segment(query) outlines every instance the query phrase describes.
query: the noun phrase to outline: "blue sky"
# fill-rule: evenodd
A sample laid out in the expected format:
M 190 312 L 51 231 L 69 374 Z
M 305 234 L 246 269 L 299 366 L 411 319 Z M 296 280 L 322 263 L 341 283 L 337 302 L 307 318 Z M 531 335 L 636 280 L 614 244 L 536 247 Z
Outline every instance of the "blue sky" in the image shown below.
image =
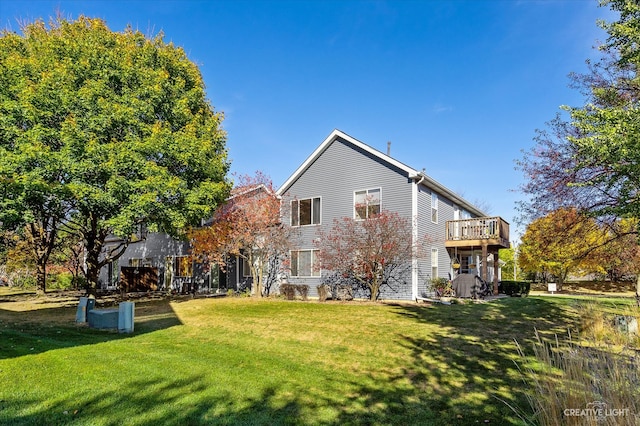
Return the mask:
M 112 30 L 121 31 L 128 24 L 150 35 L 163 30 L 166 40 L 184 48 L 190 58 L 200 66 L 212 105 L 225 113 L 224 129 L 228 132 L 228 148 L 233 172 L 250 174 L 259 169 L 270 175 L 279 187 L 335 127 L 385 153 L 387 141 L 392 141 L 391 155 L 412 167 L 419 169 L 470 200 L 489 206 L 489 214 L 501 216 L 515 225 L 515 202 L 522 197 L 515 191 L 523 178 L 515 168 L 514 160 L 521 157 L 521 150 L 531 148 L 536 128 L 542 128 L 559 110 L 560 105 L 582 105 L 580 93 L 568 87 L 568 72 L 585 70 L 585 59 L 598 55 L 592 48 L 607 35 L 595 25 L 597 19 L 615 20 L 616 16 L 594 0 L 324 1 L 159 1 L 34 1 L 0 0 L 0 27 L 18 30 L 20 21 L 51 17 L 58 10 L 71 19 L 81 14 L 103 18 Z

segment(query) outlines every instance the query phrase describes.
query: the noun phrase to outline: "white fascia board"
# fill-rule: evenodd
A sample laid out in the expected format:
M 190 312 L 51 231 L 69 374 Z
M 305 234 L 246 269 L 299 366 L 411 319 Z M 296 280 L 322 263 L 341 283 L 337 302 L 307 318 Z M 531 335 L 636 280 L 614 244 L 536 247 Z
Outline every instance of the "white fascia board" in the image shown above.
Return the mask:
M 376 157 L 406 172 L 410 178 L 418 175 L 418 171 L 385 154 L 354 138 L 338 130 L 333 131 L 343 139 L 355 145 Z
M 268 194 L 272 192 L 263 184 L 258 184 L 260 185 L 250 187 L 250 188 L 246 189 L 243 191 L 237 193 L 230 196 L 226 199 L 228 201 L 241 196 L 248 194 L 252 192 L 256 192 L 261 189 L 265 191 Z
M 395 159 L 346 134 L 338 129 L 334 129 L 331 133 L 282 185 L 276 192 L 277 196 L 281 197 L 288 189 L 299 177 L 327 148 L 330 144 L 338 138 L 340 138 L 354 145 L 376 157 L 406 172 L 409 179 L 417 180 L 421 180 L 425 186 L 435 191 L 444 195 L 470 212 L 480 217 L 486 217 L 486 214 L 458 195 L 454 192 L 427 175 L 414 169 Z

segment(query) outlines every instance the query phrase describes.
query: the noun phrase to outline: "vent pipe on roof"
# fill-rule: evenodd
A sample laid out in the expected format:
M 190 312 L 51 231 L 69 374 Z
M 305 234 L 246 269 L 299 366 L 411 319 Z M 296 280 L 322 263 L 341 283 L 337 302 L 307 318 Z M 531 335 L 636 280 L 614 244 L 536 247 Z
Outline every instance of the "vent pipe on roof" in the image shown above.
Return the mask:
M 388 141 L 387 144 L 387 155 L 390 156 L 391 142 L 392 141 Z

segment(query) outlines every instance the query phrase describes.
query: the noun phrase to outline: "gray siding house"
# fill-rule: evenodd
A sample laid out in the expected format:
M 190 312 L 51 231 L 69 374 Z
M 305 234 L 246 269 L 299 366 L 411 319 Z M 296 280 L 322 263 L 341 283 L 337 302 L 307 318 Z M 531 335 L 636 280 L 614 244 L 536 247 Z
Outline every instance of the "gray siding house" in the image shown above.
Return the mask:
M 428 290 L 429 280 L 434 277 L 450 278 L 459 273 L 479 274 L 486 281 L 493 281 L 496 294 L 499 276 L 498 249 L 509 247 L 509 225 L 499 217 L 487 217 L 482 211 L 424 173 L 414 169 L 338 130 L 334 130 L 275 193 L 283 201 L 283 222 L 297 228 L 295 247 L 290 253 L 289 283 L 309 285 L 310 296 L 317 296 L 317 286 L 321 284 L 323 271 L 317 269 L 315 259 L 317 251 L 314 241 L 320 228 L 329 229 L 335 219 L 346 217 L 365 219 L 370 212 L 392 211 L 412 221 L 414 241 L 428 234 L 432 241 L 426 257 L 411 259 L 412 267 L 403 284 L 393 290 L 383 289 L 380 299 L 414 300 Z M 210 272 L 192 259 L 188 242 L 176 240 L 163 233 L 149 233 L 127 247 L 123 255 L 103 268 L 99 278 L 102 289 L 128 291 L 167 291 L 180 292 L 243 290 L 252 285 L 248 265 L 239 257 L 229 264 L 226 272 L 213 267 Z M 121 243 L 117 238 L 106 243 L 105 252 Z M 359 208 L 365 200 L 368 205 L 366 209 Z
M 315 295 L 323 272 L 314 267 L 317 250 L 314 244 L 319 227 L 330 227 L 335 219 L 346 217 L 365 219 L 367 212 L 356 208 L 365 198 L 373 207 L 373 211 L 394 211 L 413 222 L 413 239 L 429 234 L 433 242 L 426 259 L 412 259 L 412 269 L 403 286 L 381 294 L 380 298 L 414 300 L 427 290 L 429 280 L 433 277 L 451 278 L 455 272 L 481 274 L 485 280 L 493 279 L 497 290 L 498 268 L 498 249 L 508 247 L 508 224 L 499 218 L 488 218 L 482 211 L 424 173 L 410 167 L 338 130 L 334 130 L 276 192 L 290 208 L 284 209 L 284 222 L 299 228 L 299 249 L 291 251 L 291 269 L 288 279 L 291 284 L 309 284 L 310 295 Z M 491 272 L 489 260 L 495 265 Z
M 152 232 L 139 241 L 129 244 L 122 256 L 111 262 L 101 269 L 99 279 L 100 289 L 105 290 L 140 291 L 163 291 L 181 293 L 204 292 L 223 292 L 230 289 L 238 292 L 250 287 L 251 281 L 249 269 L 244 260 L 238 257 L 228 264 L 226 272 L 216 267 L 208 269 L 191 257 L 189 242 L 175 239 L 165 233 Z M 120 239 L 105 243 L 108 251 L 109 244 L 120 244 Z
M 162 232 L 141 232 L 137 239 L 127 246 L 122 256 L 106 265 L 100 272 L 99 281 L 102 290 L 143 291 L 169 291 L 179 293 L 206 292 L 222 292 L 227 290 L 242 291 L 251 287 L 252 280 L 248 263 L 241 257 L 235 256 L 231 257 L 224 271 L 215 265 L 209 268 L 194 260 L 189 242 L 176 239 Z M 225 208 L 232 206 L 235 199 L 240 196 L 257 196 L 267 189 L 262 184 L 249 189 L 245 188 L 234 188 L 231 195 L 226 201 Z M 110 253 L 123 242 L 114 237 L 106 241 L 104 253 Z

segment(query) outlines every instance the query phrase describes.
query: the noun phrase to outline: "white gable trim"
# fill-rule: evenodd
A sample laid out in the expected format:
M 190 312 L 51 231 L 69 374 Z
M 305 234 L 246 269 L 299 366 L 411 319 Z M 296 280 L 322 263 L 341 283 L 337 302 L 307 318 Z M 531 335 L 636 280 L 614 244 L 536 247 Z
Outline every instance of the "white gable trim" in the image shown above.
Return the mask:
M 232 195 L 225 200 L 229 201 L 235 198 L 248 194 L 252 192 L 256 192 L 261 189 L 265 191 L 268 194 L 272 194 L 272 193 L 264 184 L 260 184 L 256 186 L 252 186 L 247 189 L 243 189 L 242 191 Z
M 282 185 L 276 192 L 277 196 L 282 196 L 289 188 L 306 170 L 336 139 L 340 138 L 352 144 L 378 158 L 382 161 L 386 162 L 407 173 L 410 179 L 419 181 L 418 184 L 422 184 L 431 190 L 441 194 L 467 210 L 473 214 L 482 217 L 487 215 L 449 189 L 425 174 L 414 169 L 356 139 L 335 128 L 331 133 Z
M 407 172 L 411 179 L 418 175 L 417 171 L 369 146 L 339 130 L 335 129 L 320 145 L 302 164 L 284 183 L 276 192 L 281 197 L 288 189 L 304 172 L 328 147 L 331 143 L 340 138 L 350 143 L 392 165 Z

